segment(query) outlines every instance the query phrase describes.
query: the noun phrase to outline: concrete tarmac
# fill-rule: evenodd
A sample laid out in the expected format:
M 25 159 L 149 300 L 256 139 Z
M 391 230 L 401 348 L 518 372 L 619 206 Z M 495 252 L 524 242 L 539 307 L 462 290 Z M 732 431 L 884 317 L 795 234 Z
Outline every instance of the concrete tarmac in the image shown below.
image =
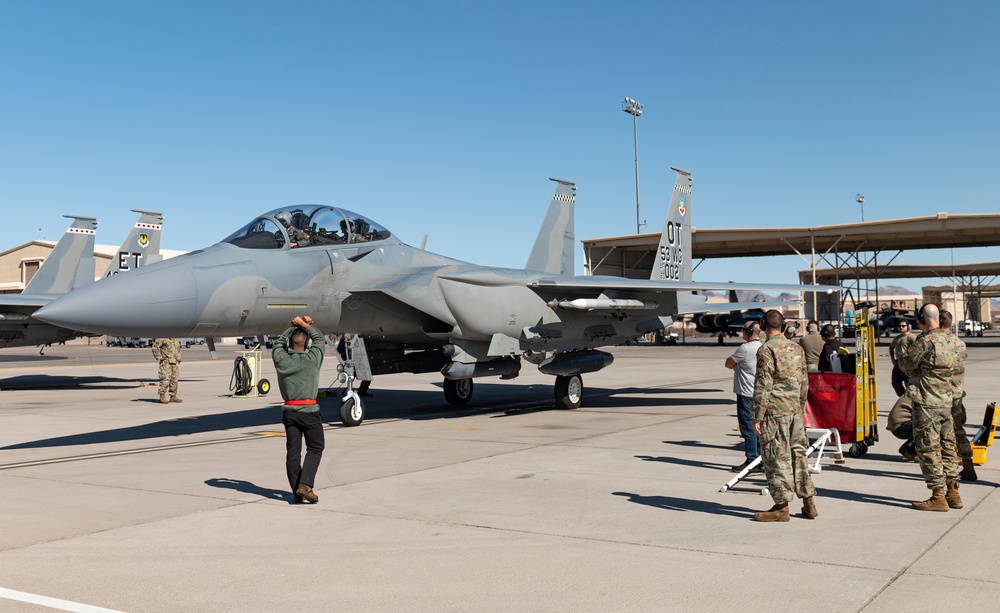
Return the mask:
M 705 342 L 672 347 L 639 346 L 614 348 L 615 364 L 586 376 L 584 406 L 572 412 L 554 409 L 551 378 L 526 365 L 516 380 L 478 379 L 470 406 L 451 410 L 443 399 L 439 374 L 376 377 L 365 423 L 353 429 L 340 426 L 338 400 L 323 399 L 327 444 L 316 488 L 318 505 L 293 505 L 284 473 L 280 401 L 271 362 L 263 361 L 264 374 L 275 386 L 268 397 L 231 398 L 229 389 L 235 346 L 220 347 L 220 360 L 209 360 L 204 347 L 183 350 L 179 404 L 160 405 L 155 388 L 156 367 L 147 349 L 118 349 L 81 345 L 0 352 L 0 611 L 241 611 L 862 611 L 869 612 L 987 610 L 1000 596 L 1000 549 L 991 544 L 1000 515 L 996 458 L 977 468 L 980 480 L 961 485 L 965 509 L 939 513 L 914 512 L 909 502 L 929 497 L 918 467 L 898 456 L 899 441 L 886 431 L 866 455 L 836 466 L 828 456 L 815 476 L 819 519 L 804 520 L 797 500 L 790 523 L 760 524 L 749 518 L 773 503 L 755 491 L 719 491 L 743 458 L 730 373 L 722 364 L 735 347 Z M 971 437 L 987 403 L 998 399 L 993 386 L 1000 346 L 970 343 L 967 379 Z M 880 427 L 894 400 L 885 345 L 878 355 Z M 334 383 L 336 358 L 328 352 L 323 381 Z

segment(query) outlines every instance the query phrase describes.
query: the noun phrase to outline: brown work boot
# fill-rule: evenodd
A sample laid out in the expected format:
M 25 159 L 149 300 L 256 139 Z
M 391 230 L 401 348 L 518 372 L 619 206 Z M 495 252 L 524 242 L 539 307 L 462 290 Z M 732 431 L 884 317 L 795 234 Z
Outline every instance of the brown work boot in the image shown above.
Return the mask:
M 932 495 L 927 501 L 913 502 L 911 504 L 914 509 L 924 511 L 938 511 L 945 512 L 949 510 L 949 504 L 945 497 L 944 488 L 938 488 L 933 490 Z
M 948 484 L 947 493 L 944 495 L 949 508 L 954 509 L 960 509 L 964 506 L 958 491 L 959 487 L 958 481 L 953 481 Z
M 181 403 L 184 401 L 176 396 L 171 396 L 170 401 L 170 402 L 175 403 Z
M 976 481 L 978 477 L 975 470 L 972 458 L 962 458 L 962 463 L 963 467 L 960 473 L 960 479 L 963 481 Z
M 168 399 L 166 395 L 160 395 L 159 400 L 159 402 L 163 404 L 168 404 L 170 401 Z
M 294 493 L 296 497 L 301 497 L 302 500 L 312 503 L 318 503 L 318 497 L 309 485 L 300 484 Z
M 814 519 L 818 517 L 818 512 L 815 505 L 814 501 L 814 497 L 810 496 L 803 499 L 802 515 L 808 519 Z
M 760 522 L 789 522 L 789 512 L 787 503 L 776 504 L 768 511 L 754 513 L 753 520 Z

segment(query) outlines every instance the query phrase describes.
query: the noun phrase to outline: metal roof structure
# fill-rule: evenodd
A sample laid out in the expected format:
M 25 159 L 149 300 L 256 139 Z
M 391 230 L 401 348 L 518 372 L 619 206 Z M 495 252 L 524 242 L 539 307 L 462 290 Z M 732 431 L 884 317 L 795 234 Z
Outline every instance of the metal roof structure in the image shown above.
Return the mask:
M 952 214 L 941 212 L 934 216 L 894 219 L 810 227 L 709 229 L 692 227 L 692 258 L 697 259 L 786 255 L 798 254 L 804 257 L 815 254 L 819 258 L 831 253 L 850 254 L 896 250 L 1000 246 L 1000 214 Z M 632 277 L 647 276 L 651 268 L 652 255 L 658 246 L 660 236 L 658 232 L 582 240 L 588 274 L 615 274 Z M 641 267 L 630 274 L 622 275 L 621 270 L 628 270 L 633 266 Z M 645 275 L 639 274 L 645 262 Z
M 842 286 L 841 301 L 852 295 L 870 294 L 866 282 L 874 279 L 877 298 L 879 278 L 951 278 L 956 289 L 981 296 L 993 295 L 993 284 L 1000 273 L 1000 263 L 913 265 L 892 265 L 892 261 L 904 250 L 1000 246 L 1000 214 L 952 214 L 942 212 L 932 216 L 870 221 L 809 227 L 710 229 L 692 227 L 691 260 L 717 258 L 798 255 L 811 264 L 810 268 L 799 273 L 801 284 L 817 283 Z M 630 278 L 648 278 L 661 233 L 645 233 L 583 240 L 586 274 L 623 276 Z M 883 263 L 879 265 L 879 254 L 887 251 L 897 253 L 882 257 Z M 827 312 L 832 305 L 819 309 Z M 830 268 L 818 268 L 821 263 Z
M 836 285 L 844 277 L 866 279 L 951 278 L 970 281 L 974 280 L 991 284 L 1000 279 L 1000 262 L 986 262 L 982 263 L 913 265 L 888 265 L 868 267 L 859 267 L 846 266 L 839 268 L 825 268 L 815 270 L 817 283 L 827 285 Z M 800 270 L 799 275 L 801 283 L 812 283 L 812 270 Z

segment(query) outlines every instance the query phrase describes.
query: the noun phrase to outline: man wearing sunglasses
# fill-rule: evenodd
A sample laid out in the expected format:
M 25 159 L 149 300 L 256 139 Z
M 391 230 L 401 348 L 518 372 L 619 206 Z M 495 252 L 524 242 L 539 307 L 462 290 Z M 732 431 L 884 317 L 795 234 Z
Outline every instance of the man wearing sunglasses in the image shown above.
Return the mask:
M 752 408 L 757 359 L 757 352 L 762 343 L 759 338 L 760 328 L 757 321 L 747 321 L 740 332 L 746 342 L 740 345 L 726 361 L 725 366 L 734 371 L 734 391 L 736 395 L 737 414 L 740 434 L 745 440 L 745 460 L 742 464 L 732 467 L 732 472 L 741 472 L 760 455 L 758 437 L 752 427 Z M 759 472 L 762 468 L 759 463 L 755 470 Z
M 900 368 L 898 364 L 898 359 L 903 355 L 916 339 L 917 337 L 910 329 L 909 324 L 905 319 L 901 319 L 898 324 L 900 334 L 890 343 L 889 354 L 893 366 L 891 378 L 893 389 L 899 397 L 903 396 L 906 392 L 908 376 Z

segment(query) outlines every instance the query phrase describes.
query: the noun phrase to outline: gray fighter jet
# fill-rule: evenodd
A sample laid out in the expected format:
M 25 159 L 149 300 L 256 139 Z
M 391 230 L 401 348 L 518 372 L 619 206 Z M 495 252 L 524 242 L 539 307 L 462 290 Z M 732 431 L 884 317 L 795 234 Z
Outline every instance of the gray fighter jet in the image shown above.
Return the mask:
M 442 372 L 446 399 L 455 406 L 470 402 L 475 377 L 515 378 L 526 360 L 554 377 L 557 407 L 577 408 L 583 397 L 582 374 L 599 370 L 612 363 L 613 355 L 595 348 L 623 343 L 668 325 L 677 314 L 769 307 L 788 303 L 708 304 L 698 290 L 754 289 L 788 291 L 837 290 L 831 287 L 691 282 L 690 256 L 690 172 L 677 169 L 676 181 L 651 280 L 569 275 L 573 269 L 573 229 L 574 183 L 559 180 L 525 270 L 474 265 L 405 245 L 385 227 L 364 216 L 339 207 L 315 205 L 290 206 L 264 213 L 216 245 L 77 290 L 38 311 L 37 317 L 66 327 L 123 336 L 209 337 L 271 334 L 281 331 L 295 314 L 310 314 L 324 332 L 357 336 L 346 343 L 348 392 L 340 414 L 346 425 L 358 425 L 365 415 L 361 399 L 352 391 L 352 378 L 399 372 Z
M 97 219 L 67 215 L 73 222 L 20 294 L 0 296 L 0 347 L 43 346 L 84 335 L 73 328 L 49 324 L 32 317 L 38 310 L 58 297 L 83 286 L 94 283 L 94 248 Z M 103 275 L 107 277 L 161 259 L 159 248 L 162 217 L 159 213 L 133 210 L 141 215 Z

